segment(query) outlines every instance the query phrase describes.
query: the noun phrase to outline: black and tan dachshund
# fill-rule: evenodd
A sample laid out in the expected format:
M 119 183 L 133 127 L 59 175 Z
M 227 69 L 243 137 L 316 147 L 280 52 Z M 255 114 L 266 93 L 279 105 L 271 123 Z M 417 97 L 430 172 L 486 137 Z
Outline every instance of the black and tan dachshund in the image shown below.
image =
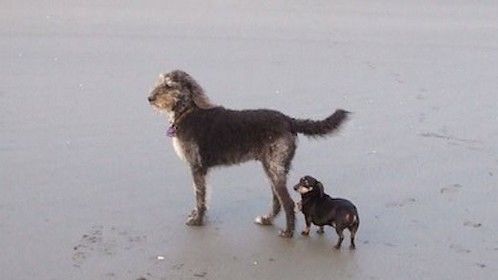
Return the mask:
M 347 200 L 338 198 L 333 198 L 324 193 L 324 188 L 321 182 L 310 176 L 305 176 L 300 179 L 299 183 L 294 186 L 294 190 L 301 194 L 301 200 L 297 205 L 304 215 L 306 226 L 301 235 L 309 235 L 311 222 L 319 227 L 318 233 L 324 233 L 323 226 L 328 225 L 334 227 L 339 237 L 339 239 L 334 248 L 340 249 L 344 237 L 343 232 L 346 228 L 350 231 L 351 239 L 350 249 L 355 249 L 355 244 L 354 239 L 359 226 L 359 218 L 357 210 L 354 204 Z

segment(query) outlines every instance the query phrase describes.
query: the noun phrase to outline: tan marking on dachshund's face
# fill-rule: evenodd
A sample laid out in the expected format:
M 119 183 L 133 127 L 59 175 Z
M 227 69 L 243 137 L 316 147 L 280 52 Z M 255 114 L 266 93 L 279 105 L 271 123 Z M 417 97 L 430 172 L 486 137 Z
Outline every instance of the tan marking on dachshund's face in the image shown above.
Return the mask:
M 310 176 L 305 176 L 300 179 L 299 183 L 294 186 L 294 190 L 301 194 L 305 194 L 310 192 L 314 190 L 314 187 L 317 182 L 317 180 Z
M 305 177 L 304 177 L 300 179 L 299 183 L 295 186 L 294 185 L 294 190 L 301 194 L 304 194 L 309 192 L 313 190 L 313 188 L 310 184 L 309 180 Z
M 301 194 L 305 194 L 313 190 L 313 187 L 309 187 L 309 188 L 305 186 L 301 185 L 296 189 L 298 190 L 295 190 Z

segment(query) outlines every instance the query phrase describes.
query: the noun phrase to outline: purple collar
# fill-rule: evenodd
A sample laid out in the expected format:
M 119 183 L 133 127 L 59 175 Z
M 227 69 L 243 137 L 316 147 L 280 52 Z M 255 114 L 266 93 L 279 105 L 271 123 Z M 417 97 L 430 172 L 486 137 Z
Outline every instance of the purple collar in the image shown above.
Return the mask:
M 193 109 L 188 109 L 183 112 L 176 118 L 174 120 L 170 125 L 167 131 L 166 135 L 169 137 L 176 137 L 177 129 L 178 128 L 177 123 L 179 123 L 184 117 L 190 113 Z
M 176 137 L 177 126 L 175 124 L 171 124 L 167 130 L 166 135 L 169 137 Z

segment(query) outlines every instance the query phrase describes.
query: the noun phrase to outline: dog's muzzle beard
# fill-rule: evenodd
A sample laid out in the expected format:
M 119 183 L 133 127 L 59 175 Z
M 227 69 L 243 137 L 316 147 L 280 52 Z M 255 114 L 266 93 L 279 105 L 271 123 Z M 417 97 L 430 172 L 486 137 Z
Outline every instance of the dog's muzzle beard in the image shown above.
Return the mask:
M 175 121 L 175 116 L 177 115 L 173 109 L 174 108 L 168 108 L 163 104 L 159 103 L 156 103 L 157 99 L 154 97 L 148 97 L 148 100 L 151 107 L 158 113 L 166 116 L 167 117 L 169 122 L 172 123 Z

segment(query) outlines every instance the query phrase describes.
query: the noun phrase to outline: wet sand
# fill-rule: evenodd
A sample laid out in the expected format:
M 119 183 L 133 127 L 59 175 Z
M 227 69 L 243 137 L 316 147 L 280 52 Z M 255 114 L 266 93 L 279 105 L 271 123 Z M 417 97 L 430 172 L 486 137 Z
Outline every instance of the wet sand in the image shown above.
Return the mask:
M 498 97 L 496 83 L 498 76 L 498 4 L 466 1 L 382 2 L 337 1 L 305 4 L 194 2 L 179 3 L 116 1 L 78 4 L 29 1 L 0 4 L 0 246 L 0 278 L 5 279 L 449 279 L 492 279 L 498 272 L 498 201 Z M 192 183 L 186 165 L 177 158 L 166 134 L 167 121 L 153 112 L 145 99 L 159 73 L 178 68 L 188 71 L 201 83 L 213 101 L 231 108 L 273 108 L 295 117 L 323 118 L 338 107 L 354 111 L 352 118 L 335 137 L 316 140 L 301 137 L 288 185 L 307 173 L 322 180 L 329 194 L 350 199 L 358 206 L 362 224 L 358 233 L 357 250 L 333 250 L 336 234 L 329 228 L 324 236 L 296 237 L 289 240 L 276 236 L 285 223 L 281 216 L 272 227 L 253 225 L 253 218 L 269 210 L 270 187 L 258 163 L 214 170 L 209 179 L 211 198 L 206 227 L 189 228 L 183 224 L 193 204 Z M 298 215 L 298 233 L 303 225 L 302 216 Z

